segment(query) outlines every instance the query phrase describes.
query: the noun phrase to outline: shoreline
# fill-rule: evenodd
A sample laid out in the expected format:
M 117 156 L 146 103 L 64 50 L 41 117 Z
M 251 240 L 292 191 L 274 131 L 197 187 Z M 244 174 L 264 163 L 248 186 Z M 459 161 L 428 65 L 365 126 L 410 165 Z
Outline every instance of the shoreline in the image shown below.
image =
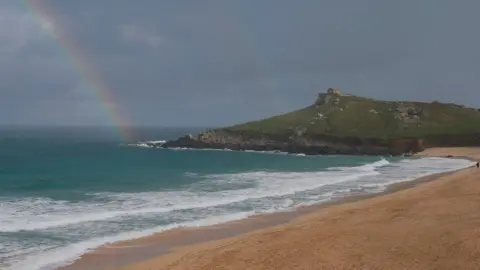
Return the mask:
M 388 196 L 397 192 L 414 188 L 422 184 L 428 183 L 446 176 L 453 175 L 469 168 L 430 175 L 409 181 L 391 184 L 383 192 L 353 195 L 307 206 L 302 206 L 287 211 L 257 214 L 240 220 L 200 227 L 178 228 L 157 233 L 149 236 L 105 245 L 88 252 L 72 264 L 64 267 L 57 268 L 57 270 L 100 269 L 118 269 L 115 267 L 127 267 L 126 269 L 137 269 L 128 267 L 152 259 L 175 256 L 178 250 L 182 250 L 189 247 L 225 241 L 232 238 L 241 237 L 253 233 L 284 226 L 288 226 L 298 220 L 338 205 L 354 204 L 369 199 Z M 456 155 L 452 158 L 473 160 L 472 154 L 468 153 L 463 156 Z M 432 154 L 423 155 L 420 153 L 419 157 L 446 157 L 446 155 Z M 453 150 L 449 147 L 448 151 Z
M 328 152 L 324 153 L 319 152 L 297 151 L 293 151 L 277 148 L 279 149 L 273 149 L 247 148 L 237 149 L 226 147 L 216 147 L 212 148 L 206 147 L 192 147 L 170 146 L 164 146 L 164 144 L 160 144 L 137 142 L 139 143 L 130 144 L 130 146 L 142 148 L 160 149 L 174 151 L 223 151 L 254 153 L 275 154 L 295 156 L 340 156 L 381 156 L 404 157 L 408 157 L 415 156 L 415 154 L 407 153 L 397 153 L 383 152 L 379 153 L 371 152 L 359 153 L 355 152 L 349 153 L 339 153 L 335 152 L 331 153 Z

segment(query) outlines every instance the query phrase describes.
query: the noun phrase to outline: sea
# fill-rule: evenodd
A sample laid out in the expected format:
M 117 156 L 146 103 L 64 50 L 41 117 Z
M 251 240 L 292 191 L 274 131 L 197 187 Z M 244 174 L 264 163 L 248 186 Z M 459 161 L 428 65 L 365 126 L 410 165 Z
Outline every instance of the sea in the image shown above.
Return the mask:
M 169 140 L 188 133 L 195 133 L 203 130 L 198 128 L 132 128 L 136 140 L 124 141 L 113 128 L 81 127 L 73 128 L 58 127 L 40 128 L 9 127 L 0 129 L 0 269 L 29 270 L 49 270 L 70 263 L 89 250 L 107 243 L 142 237 L 174 228 L 207 226 L 246 218 L 256 214 L 289 211 L 298 207 L 325 202 L 353 194 L 382 192 L 390 184 L 407 181 L 427 175 L 455 170 L 473 165 L 471 161 L 458 159 L 373 156 L 311 156 L 266 152 L 237 152 L 226 150 L 205 150 L 149 148 L 146 142 Z

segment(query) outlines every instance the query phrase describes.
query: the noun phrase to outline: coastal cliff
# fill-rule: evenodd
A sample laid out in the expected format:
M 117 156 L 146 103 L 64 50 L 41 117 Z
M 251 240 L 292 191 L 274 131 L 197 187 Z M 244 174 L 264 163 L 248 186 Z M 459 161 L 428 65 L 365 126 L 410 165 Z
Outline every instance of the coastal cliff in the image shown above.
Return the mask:
M 422 151 L 423 147 L 422 140 L 416 139 L 401 139 L 391 140 L 371 139 L 349 138 L 343 138 L 324 136 L 309 137 L 305 136 L 293 139 L 275 135 L 259 134 L 256 136 L 252 134 L 230 133 L 222 131 L 211 131 L 199 134 L 198 136 L 187 135 L 176 140 L 167 142 L 163 147 L 185 147 L 197 149 L 227 149 L 239 151 L 249 150 L 262 151 L 278 151 L 290 153 L 302 153 L 311 155 L 320 154 L 340 154 L 363 155 L 398 155 Z
M 229 127 L 206 131 L 197 135 L 187 135 L 176 140 L 166 142 L 162 147 L 176 147 L 242 150 L 279 151 L 291 153 L 320 154 L 383 155 L 398 155 L 415 153 L 430 147 L 447 146 L 480 146 L 480 114 L 477 110 L 454 104 L 411 102 L 380 101 L 341 93 L 339 89 L 329 89 L 327 93 L 319 95 L 313 105 L 300 110 L 262 120 Z

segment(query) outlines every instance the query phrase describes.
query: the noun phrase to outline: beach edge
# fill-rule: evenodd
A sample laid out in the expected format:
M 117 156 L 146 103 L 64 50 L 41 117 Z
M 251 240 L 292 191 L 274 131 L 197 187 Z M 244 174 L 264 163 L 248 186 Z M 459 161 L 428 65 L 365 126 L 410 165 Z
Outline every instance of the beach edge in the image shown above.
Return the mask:
M 430 175 L 405 182 L 391 184 L 383 192 L 368 194 L 354 195 L 308 206 L 304 206 L 284 212 L 264 213 L 252 216 L 239 220 L 197 228 L 179 228 L 157 233 L 149 236 L 105 245 L 86 253 L 70 265 L 58 268 L 56 270 L 101 269 L 136 269 L 136 264 L 167 257 L 176 257 L 185 249 L 199 248 L 203 245 L 208 244 L 215 245 L 239 237 L 244 237 L 248 235 L 283 226 L 289 226 L 289 224 L 308 217 L 333 206 L 347 204 L 354 204 L 369 199 L 386 196 L 440 179 L 445 176 L 455 174 L 468 169 L 468 168 Z M 480 152 L 479 148 L 437 148 L 418 153 L 417 157 L 447 157 L 472 160 L 478 159 L 476 152 Z

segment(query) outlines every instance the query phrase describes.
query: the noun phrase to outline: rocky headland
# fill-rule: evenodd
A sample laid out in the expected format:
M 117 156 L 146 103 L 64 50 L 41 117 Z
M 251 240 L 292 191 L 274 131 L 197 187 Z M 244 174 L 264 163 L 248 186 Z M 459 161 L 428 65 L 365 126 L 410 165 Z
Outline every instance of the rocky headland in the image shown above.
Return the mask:
M 197 135 L 186 135 L 158 146 L 169 148 L 182 147 L 200 149 L 219 149 L 269 151 L 310 154 L 387 155 L 402 155 L 415 153 L 431 147 L 464 146 L 480 146 L 480 111 L 457 104 L 412 102 L 381 101 L 344 94 L 340 90 L 330 88 L 326 93 L 320 94 L 313 105 L 300 110 L 262 120 L 229 127 L 205 131 Z

